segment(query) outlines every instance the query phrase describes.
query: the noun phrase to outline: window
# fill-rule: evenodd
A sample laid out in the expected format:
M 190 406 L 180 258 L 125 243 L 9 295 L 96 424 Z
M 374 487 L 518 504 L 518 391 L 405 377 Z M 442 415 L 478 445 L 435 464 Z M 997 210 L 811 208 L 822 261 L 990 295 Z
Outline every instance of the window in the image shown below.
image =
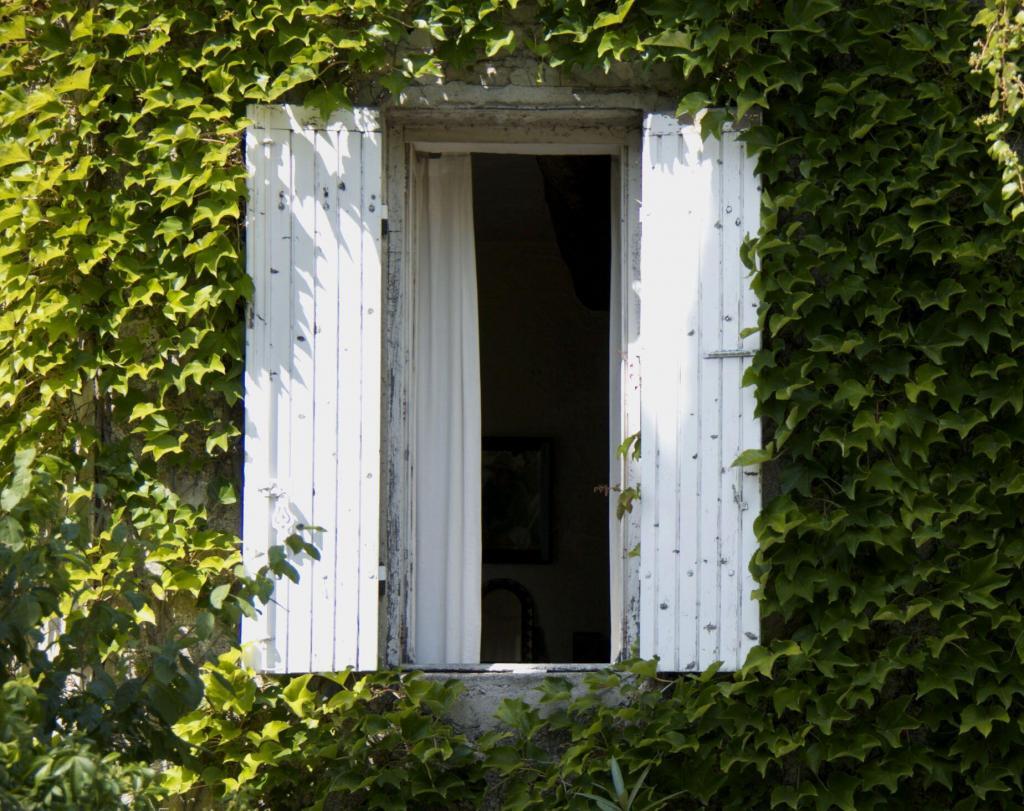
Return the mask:
M 299 107 L 254 108 L 246 142 L 251 181 L 247 255 L 255 290 L 247 335 L 244 557 L 254 567 L 293 530 L 306 533 L 322 557 L 293 556 L 300 583 L 283 583 L 261 616 L 242 625 L 259 669 L 293 672 L 417 664 L 455 665 L 504 656 L 559 662 L 618 658 L 637 647 L 641 656 L 659 656 L 663 670 L 699 670 L 718 660 L 735 669 L 758 637 L 758 617 L 748 565 L 755 545 L 751 525 L 760 503 L 756 471 L 730 467 L 733 457 L 760 441 L 752 394 L 740 381 L 758 338 L 742 331 L 756 323 L 756 304 L 739 257 L 740 242 L 758 222 L 757 178 L 734 132 L 702 144 L 696 129 L 667 115 L 608 111 L 482 113 L 451 119 L 394 115 L 382 153 L 380 121 L 372 111 L 339 114 L 323 125 Z M 558 309 L 533 313 L 509 262 L 527 226 L 527 212 L 498 197 L 543 189 L 547 175 L 607 189 L 607 220 L 594 228 L 608 245 L 607 297 L 569 340 L 583 352 L 570 363 L 591 370 L 578 381 L 598 416 L 575 440 L 555 436 L 550 413 L 532 425 L 508 401 L 511 384 L 542 413 L 548 404 L 510 377 L 520 364 L 508 331 L 531 317 L 557 321 Z M 608 520 L 600 553 L 575 561 L 594 570 L 565 590 L 578 601 L 581 587 L 607 623 L 589 618 L 547 625 L 552 649 L 537 631 L 559 586 L 541 584 L 544 563 L 502 563 L 502 550 L 550 558 L 552 515 L 570 506 L 556 491 L 545 517 L 538 498 L 542 479 L 567 461 L 566 448 L 592 458 L 574 480 L 578 510 L 593 509 L 578 492 L 599 483 L 641 482 L 642 497 L 628 521 Z M 477 261 L 473 307 L 423 310 L 424 265 L 450 266 L 452 252 Z M 572 280 L 573 245 L 561 244 L 564 277 L 535 276 L 541 303 L 583 311 L 593 299 L 594 273 Z M 423 508 L 486 489 L 491 507 L 469 505 L 464 529 L 441 533 L 447 548 L 422 546 Z M 445 361 L 417 384 L 429 343 L 477 352 L 476 405 L 435 382 L 467 368 Z M 431 409 L 456 413 L 453 436 L 431 444 L 436 424 L 420 422 Z M 638 429 L 644 442 L 641 462 L 624 464 L 611 451 Z M 496 483 L 511 479 L 530 509 L 516 508 Z M 557 531 L 553 553 L 573 566 L 565 533 Z M 426 622 L 442 655 L 424 658 Z M 594 480 L 593 447 L 603 454 L 605 476 Z M 422 259 L 428 243 L 449 252 L 441 259 Z M 518 218 L 499 246 L 502 216 Z M 549 209 L 558 193 L 558 179 L 546 182 Z M 560 216 L 564 224 L 582 209 L 569 205 Z M 480 624 L 493 630 L 480 651 Z M 520 509 L 518 525 L 499 512 Z M 380 263 L 386 226 L 387 268 Z M 582 433 L 604 433 L 589 446 Z M 522 262 L 538 262 L 522 247 Z M 482 538 L 491 558 L 481 561 Z M 538 374 L 559 373 L 548 363 Z
M 404 398 L 410 413 L 409 465 L 398 469 L 411 482 L 411 545 L 410 596 L 405 606 L 400 603 L 391 627 L 410 629 L 400 660 L 422 666 L 522 660 L 525 654 L 500 658 L 510 627 L 494 623 L 478 597 L 494 580 L 509 581 L 531 608 L 529 626 L 519 629 L 531 662 L 610 662 L 609 500 L 595 490 L 609 481 L 610 433 L 611 154 L 494 154 L 486 144 L 428 143 L 410 148 L 405 239 L 392 242 L 392 250 L 403 249 L 414 302 L 412 343 L 392 357 L 393 367 L 408 383 Z M 404 356 L 412 372 L 402 374 Z M 574 145 L 548 147 L 563 152 Z

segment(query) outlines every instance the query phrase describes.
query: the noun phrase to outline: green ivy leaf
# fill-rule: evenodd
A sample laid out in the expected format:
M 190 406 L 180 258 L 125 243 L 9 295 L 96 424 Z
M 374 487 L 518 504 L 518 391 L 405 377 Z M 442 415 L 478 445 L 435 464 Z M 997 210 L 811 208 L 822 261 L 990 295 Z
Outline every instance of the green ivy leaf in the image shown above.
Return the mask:
M 707 107 L 711 105 L 711 100 L 705 92 L 696 91 L 688 94 L 682 98 L 677 106 L 675 114 L 677 118 L 685 116 L 694 116 L 699 112 Z
M 961 713 L 960 734 L 964 734 L 972 730 L 977 730 L 983 737 L 988 738 L 992 731 L 993 722 L 1010 723 L 1009 715 L 1003 707 L 995 704 L 988 704 L 983 706 L 975 705 L 967 705 Z
M 212 590 L 209 598 L 209 602 L 212 608 L 219 610 L 222 608 L 224 600 L 230 592 L 231 588 L 231 584 L 221 584 Z
M 771 461 L 774 455 L 770 445 L 767 449 L 749 449 L 742 452 L 731 464 L 732 467 L 741 467 L 762 464 Z
M 307 718 L 311 713 L 316 693 L 307 687 L 312 677 L 312 673 L 291 678 L 281 693 L 283 700 L 299 720 Z
M 0 494 L 0 509 L 10 512 L 29 494 L 32 483 L 32 471 L 31 467 L 36 457 L 36 448 L 29 447 L 19 449 L 15 452 L 14 465 L 14 474 L 11 482 Z
M 485 53 L 488 58 L 492 58 L 502 51 L 512 47 L 515 39 L 515 31 L 511 29 L 503 36 L 494 38 L 487 41 L 485 49 Z
M 351 109 L 352 103 L 348 96 L 347 89 L 342 86 L 331 84 L 333 85 L 320 86 L 312 89 L 305 95 L 302 104 L 315 109 L 322 120 L 327 121 L 332 114 L 342 109 Z
M 89 88 L 92 68 L 86 68 L 86 69 L 70 73 L 59 80 L 53 88 L 59 93 L 64 93 L 82 90 L 86 90 Z
M 620 25 L 624 20 L 626 16 L 632 8 L 634 0 L 623 0 L 617 4 L 615 11 L 605 12 L 600 12 L 591 27 L 595 30 L 607 27 Z

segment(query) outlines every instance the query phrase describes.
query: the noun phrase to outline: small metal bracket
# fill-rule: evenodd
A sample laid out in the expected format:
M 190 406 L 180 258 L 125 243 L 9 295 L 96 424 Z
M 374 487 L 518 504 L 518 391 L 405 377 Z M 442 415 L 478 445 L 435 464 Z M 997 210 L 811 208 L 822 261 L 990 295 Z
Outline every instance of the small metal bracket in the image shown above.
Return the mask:
M 259 493 L 270 499 L 276 499 L 286 495 L 285 491 L 276 481 L 272 481 L 267 485 L 258 489 Z
M 271 524 L 274 529 L 283 534 L 291 534 L 300 528 L 297 524 L 295 517 L 286 501 L 280 501 L 274 509 L 271 519 Z
M 291 534 L 297 527 L 297 522 L 290 508 L 290 504 L 286 498 L 286 492 L 277 482 L 273 481 L 266 486 L 258 488 L 258 492 L 267 498 L 277 502 L 271 516 L 271 526 L 279 532 Z
M 704 359 L 744 358 L 747 357 L 753 357 L 757 352 L 750 350 L 735 349 L 737 350 L 720 350 L 708 352 L 704 354 Z

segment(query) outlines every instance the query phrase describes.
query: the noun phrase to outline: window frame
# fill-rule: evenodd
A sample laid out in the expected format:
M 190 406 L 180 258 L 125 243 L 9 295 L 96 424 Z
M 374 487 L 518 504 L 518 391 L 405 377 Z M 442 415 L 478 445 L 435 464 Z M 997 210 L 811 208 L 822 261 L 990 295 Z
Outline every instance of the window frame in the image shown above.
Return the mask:
M 412 323 L 413 284 L 406 224 L 411 170 L 416 152 L 460 151 L 517 154 L 608 154 L 613 156 L 613 228 L 613 288 L 609 356 L 610 401 L 609 478 L 612 485 L 634 485 L 639 479 L 639 464 L 631 459 L 619 459 L 614 452 L 626 437 L 640 430 L 639 332 L 640 224 L 641 153 L 643 130 L 643 109 L 484 109 L 392 110 L 385 116 L 383 197 L 386 205 L 383 288 L 381 546 L 383 597 L 379 616 L 380 662 L 382 667 L 409 667 L 414 580 L 413 406 L 410 398 L 413 356 Z M 618 520 L 613 496 L 609 504 L 609 584 L 611 603 L 611 662 L 622 660 L 636 647 L 639 635 L 640 558 L 628 554 L 640 541 L 640 520 L 636 511 Z M 483 671 L 537 672 L 588 669 L 565 663 L 469 665 L 451 663 L 440 669 L 462 672 Z

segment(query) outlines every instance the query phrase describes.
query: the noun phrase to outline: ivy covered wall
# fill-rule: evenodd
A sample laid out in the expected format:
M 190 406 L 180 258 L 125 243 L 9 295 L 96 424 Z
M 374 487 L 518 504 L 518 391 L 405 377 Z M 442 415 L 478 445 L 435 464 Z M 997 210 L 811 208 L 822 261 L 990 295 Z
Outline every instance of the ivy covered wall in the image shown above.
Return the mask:
M 477 807 L 483 797 L 512 808 L 591 807 L 581 793 L 613 787 L 608 760 L 614 755 L 630 787 L 645 773 L 636 809 L 679 792 L 668 807 L 1015 808 L 1024 803 L 1022 497 L 1024 490 L 1024 302 L 1018 149 L 1020 9 L 1010 0 L 665 0 L 486 2 L 160 0 L 9 0 L 0 11 L 0 714 L 0 807 L 147 807 Z M 566 705 L 566 685 L 548 684 L 550 718 L 514 701 L 501 710 L 507 731 L 468 742 L 443 719 L 458 687 L 391 676 L 256 681 L 232 650 L 211 662 L 218 638 L 290 572 L 284 558 L 252 580 L 241 577 L 236 533 L 243 317 L 249 286 L 243 266 L 244 171 L 239 150 L 245 103 L 290 100 L 334 109 L 356 92 L 380 101 L 422 77 L 455 75 L 483 59 L 524 52 L 540 60 L 542 82 L 624 71 L 672 89 L 685 115 L 707 107 L 764 112 L 747 141 L 759 151 L 765 192 L 756 277 L 765 345 L 752 375 L 782 487 L 758 523 L 762 614 L 772 637 L 739 674 L 657 681 L 650 663 L 634 663 L 631 676 L 596 674 L 589 694 Z M 606 708 L 602 690 L 623 689 L 632 702 Z M 717 108 L 702 119 L 713 130 L 729 115 Z

